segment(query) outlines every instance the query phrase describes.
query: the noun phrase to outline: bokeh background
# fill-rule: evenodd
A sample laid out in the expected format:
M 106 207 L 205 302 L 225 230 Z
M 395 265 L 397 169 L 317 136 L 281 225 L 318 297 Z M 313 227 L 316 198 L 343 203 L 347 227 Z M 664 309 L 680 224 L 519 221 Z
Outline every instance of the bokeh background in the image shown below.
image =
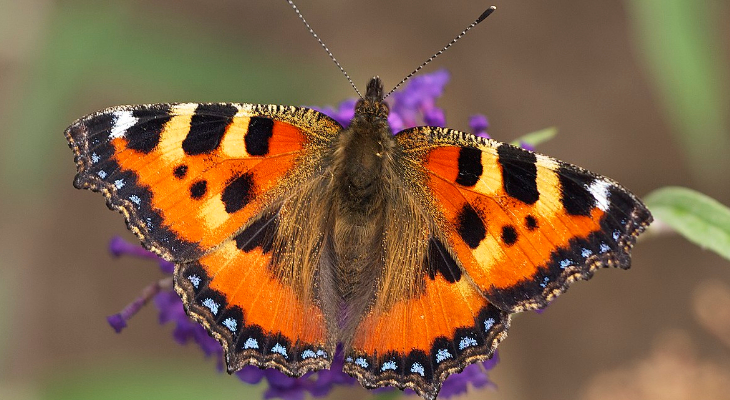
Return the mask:
M 159 326 L 153 306 L 143 310 L 123 333 L 117 336 L 105 321 L 160 275 L 154 263 L 109 257 L 107 243 L 114 234 L 133 240 L 118 214 L 108 211 L 100 195 L 73 190 L 74 163 L 62 133 L 74 118 L 116 104 L 191 101 L 224 101 L 316 105 L 334 104 L 353 95 L 351 88 L 284 1 L 202 0 L 118 0 L 111 2 L 72 0 L 0 0 L 0 399 L 258 399 L 263 391 L 216 371 L 214 360 L 204 358 L 197 346 L 181 347 L 172 341 L 169 326 Z M 614 178 L 641 196 L 664 185 L 686 185 L 730 204 L 729 3 L 722 0 L 506 0 L 330 1 L 298 0 L 300 9 L 360 87 L 376 73 L 392 86 L 492 4 L 499 6 L 497 12 L 426 70 L 448 69 L 453 78 L 439 104 L 446 110 L 449 127 L 468 131 L 468 116 L 482 112 L 490 118 L 490 135 L 505 142 L 547 126 L 557 126 L 559 135 L 538 150 Z M 501 363 L 489 373 L 498 388 L 466 394 L 472 399 L 730 399 L 730 263 L 671 234 L 640 241 L 635 249 L 631 271 L 601 270 L 592 281 L 577 283 L 542 314 L 529 313 L 516 317 L 508 339 L 500 345 Z M 371 395 L 359 387 L 333 391 L 330 398 L 366 398 Z

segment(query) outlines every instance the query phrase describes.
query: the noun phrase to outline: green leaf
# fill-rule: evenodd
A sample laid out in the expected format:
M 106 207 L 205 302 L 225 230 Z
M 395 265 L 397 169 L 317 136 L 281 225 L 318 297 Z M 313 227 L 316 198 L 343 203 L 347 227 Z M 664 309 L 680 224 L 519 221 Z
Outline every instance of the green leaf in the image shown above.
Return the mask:
M 530 146 L 535 147 L 541 144 L 550 140 L 556 136 L 558 131 L 556 127 L 551 127 L 532 132 L 524 135 L 514 140 L 510 144 L 517 146 L 529 145 Z
M 654 83 L 655 97 L 671 127 L 676 141 L 681 147 L 695 179 L 705 187 L 721 190 L 730 187 L 730 181 L 723 179 L 725 171 L 730 170 L 730 120 L 728 110 L 730 99 L 728 89 L 730 65 L 723 49 L 726 15 L 730 9 L 726 1 L 666 0 L 626 0 L 625 2 L 637 55 L 647 71 L 647 77 Z
M 703 194 L 693 190 L 681 187 L 665 187 L 650 193 L 645 199 L 646 204 L 656 218 L 672 228 L 689 240 L 703 248 L 710 249 L 730 261 L 730 209 L 717 201 Z

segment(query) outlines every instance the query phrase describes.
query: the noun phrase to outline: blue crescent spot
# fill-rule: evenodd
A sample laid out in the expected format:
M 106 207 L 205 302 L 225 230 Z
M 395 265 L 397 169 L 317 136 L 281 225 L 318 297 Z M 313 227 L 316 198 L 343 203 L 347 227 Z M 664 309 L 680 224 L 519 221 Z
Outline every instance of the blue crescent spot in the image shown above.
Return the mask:
M 363 368 L 367 368 L 369 365 L 367 361 L 363 358 L 359 357 L 354 361 L 355 364 Z
M 475 346 L 479 345 L 478 344 L 477 342 L 474 338 L 466 336 L 468 337 L 463 337 L 460 341 L 459 346 L 459 350 L 462 350 L 468 347 Z
M 453 357 L 451 353 L 446 349 L 439 349 L 436 355 L 436 359 L 437 363 L 440 363 L 449 358 Z
M 210 298 L 205 298 L 201 303 L 202 305 L 206 307 L 215 315 L 217 315 L 220 305 Z
M 309 349 L 305 349 L 301 354 L 301 358 L 304 360 L 308 358 L 316 358 L 317 356 L 315 352 Z
M 494 318 L 489 318 L 484 321 L 485 332 L 490 330 L 494 324 L 495 322 Z
M 395 370 L 397 369 L 397 365 L 395 362 L 395 361 L 390 360 L 382 364 L 381 371 L 384 372 L 388 370 Z
M 191 283 L 196 289 L 200 287 L 199 286 L 201 282 L 201 278 L 197 275 L 193 274 L 193 275 L 188 276 L 188 279 Z
M 286 358 L 288 358 L 287 352 L 285 347 L 278 343 L 277 343 L 271 348 L 271 352 L 273 353 L 277 353 L 282 355 Z
M 258 341 L 256 339 L 252 338 L 248 338 L 244 344 L 244 349 L 258 349 L 259 347 Z
M 422 376 L 425 376 L 425 370 L 423 366 L 420 363 L 416 362 L 411 366 L 410 371 L 413 373 L 417 373 Z
M 221 323 L 225 326 L 232 332 L 235 332 L 237 329 L 237 321 L 234 319 L 230 317 L 226 319 Z

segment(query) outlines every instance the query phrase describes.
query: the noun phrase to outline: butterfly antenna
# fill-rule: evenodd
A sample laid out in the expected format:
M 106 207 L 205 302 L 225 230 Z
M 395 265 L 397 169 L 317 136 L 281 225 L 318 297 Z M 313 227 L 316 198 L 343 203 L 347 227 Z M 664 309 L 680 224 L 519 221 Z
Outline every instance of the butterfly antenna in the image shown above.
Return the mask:
M 491 6 L 486 10 L 474 21 L 445 46 L 424 62 L 417 68 L 409 74 L 390 91 L 385 95 L 383 99 L 387 98 L 390 95 L 409 79 L 417 73 L 432 61 L 442 54 L 464 36 L 465 36 L 467 32 L 476 26 L 480 23 L 496 10 L 496 6 Z
M 347 79 L 358 95 L 362 100 L 362 95 L 348 74 L 336 59 L 325 44 L 313 30 L 303 16 L 298 8 L 292 0 L 286 0 L 294 10 L 299 18 L 304 24 L 309 31 L 312 36 L 316 39 L 332 60 L 337 66 Z

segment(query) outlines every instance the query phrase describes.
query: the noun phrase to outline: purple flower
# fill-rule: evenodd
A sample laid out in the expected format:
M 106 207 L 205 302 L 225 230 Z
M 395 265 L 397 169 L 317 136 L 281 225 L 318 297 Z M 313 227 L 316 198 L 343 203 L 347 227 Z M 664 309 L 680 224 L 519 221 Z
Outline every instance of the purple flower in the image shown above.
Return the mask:
M 128 256 L 132 256 L 138 258 L 147 259 L 157 261 L 161 271 L 167 274 L 172 274 L 174 271 L 174 264 L 160 258 L 155 254 L 146 250 L 139 245 L 130 243 L 119 237 L 114 237 L 110 240 L 109 249 L 113 256 L 118 257 L 123 255 Z
M 347 127 L 354 116 L 355 111 L 355 107 L 357 100 L 353 98 L 343 101 L 335 108 L 330 106 L 322 107 L 309 107 L 327 115 L 334 119 L 344 127 Z
M 519 144 L 521 148 L 531 151 L 535 151 L 535 147 L 532 145 L 526 142 L 522 141 L 520 141 Z
M 444 382 L 439 394 L 439 398 L 448 398 L 453 396 L 462 394 L 467 392 L 469 384 L 475 388 L 481 388 L 485 387 L 496 388 L 496 385 L 490 381 L 487 375 L 487 371 L 491 370 L 499 361 L 498 354 L 495 352 L 494 356 L 490 359 L 483 362 L 469 365 L 460 373 L 450 375 Z
M 389 104 L 391 110 L 388 120 L 392 131 L 396 133 L 404 129 L 423 125 L 445 127 L 445 114 L 443 110 L 435 105 L 437 99 L 443 94 L 444 86 L 449 82 L 449 74 L 445 69 L 436 72 L 413 77 L 403 88 L 395 92 L 386 100 Z M 346 128 L 354 115 L 354 110 L 357 99 L 347 99 L 335 107 L 310 107 L 331 117 Z
M 491 138 L 487 132 L 489 125 L 487 117 L 481 114 L 477 114 L 470 117 L 469 121 L 469 125 L 472 131 L 473 135 L 487 138 Z
M 445 126 L 445 118 L 443 110 L 436 106 L 436 101 L 443 93 L 444 88 L 450 78 L 449 73 L 444 69 L 439 71 L 414 77 L 400 90 L 393 93 L 389 100 L 391 112 L 389 120 L 392 130 L 396 133 L 401 130 L 421 125 Z
M 353 385 L 358 381 L 341 371 L 344 364 L 341 348 L 338 348 L 329 370 L 323 370 L 308 373 L 299 378 L 289 377 L 274 369 L 262 370 L 254 366 L 247 366 L 235 374 L 243 381 L 247 383 L 256 384 L 265 379 L 269 382 L 269 387 L 264 394 L 264 399 L 279 398 L 287 400 L 302 400 L 307 392 L 314 397 L 322 397 L 328 394 L 334 387 L 344 385 Z
M 206 356 L 215 356 L 218 361 L 222 360 L 222 348 L 218 342 L 212 337 L 207 332 L 203 326 L 189 318 L 186 313 L 182 302 L 179 296 L 173 290 L 158 293 L 154 298 L 154 302 L 159 311 L 159 320 L 160 324 L 174 323 L 173 337 L 177 343 L 182 345 L 192 341 L 200 346 Z M 222 363 L 218 366 L 222 369 Z
M 175 265 L 163 260 L 138 245 L 131 244 L 120 238 L 112 238 L 109 248 L 114 256 L 132 256 L 156 261 L 165 277 L 145 288 L 139 297 L 118 313 L 107 318 L 110 325 L 118 332 L 124 328 L 131 317 L 152 299 L 159 312 L 160 324 L 174 324 L 173 337 L 179 344 L 196 343 L 207 357 L 215 357 L 218 361 L 218 369 L 223 370 L 221 345 L 200 325 L 187 317 L 181 300 L 172 288 L 172 275 Z M 442 70 L 429 74 L 425 74 L 412 78 L 401 90 L 394 92 L 388 100 L 390 107 L 389 123 L 394 133 L 407 128 L 424 125 L 435 126 L 445 126 L 445 112 L 435 105 L 449 79 L 448 71 Z M 335 386 L 352 385 L 358 381 L 343 372 L 343 357 L 339 346 L 330 369 L 307 373 L 299 378 L 292 378 L 274 369 L 263 370 L 253 366 L 246 366 L 235 374 L 244 383 L 257 384 L 264 380 L 269 384 L 264 394 L 264 399 L 281 398 L 287 400 L 303 400 L 307 393 L 314 397 L 326 396 Z M 494 386 L 485 373 L 498 363 L 497 354 L 488 361 L 467 366 L 461 374 L 453 374 L 443 384 L 439 398 L 446 398 L 466 392 L 469 385 L 476 388 Z M 337 107 L 314 108 L 333 118 L 346 127 L 353 116 L 356 99 L 342 101 Z M 473 116 L 469 122 L 474 135 L 489 137 L 486 133 L 488 123 L 485 116 Z M 408 389 L 406 393 L 415 393 Z

